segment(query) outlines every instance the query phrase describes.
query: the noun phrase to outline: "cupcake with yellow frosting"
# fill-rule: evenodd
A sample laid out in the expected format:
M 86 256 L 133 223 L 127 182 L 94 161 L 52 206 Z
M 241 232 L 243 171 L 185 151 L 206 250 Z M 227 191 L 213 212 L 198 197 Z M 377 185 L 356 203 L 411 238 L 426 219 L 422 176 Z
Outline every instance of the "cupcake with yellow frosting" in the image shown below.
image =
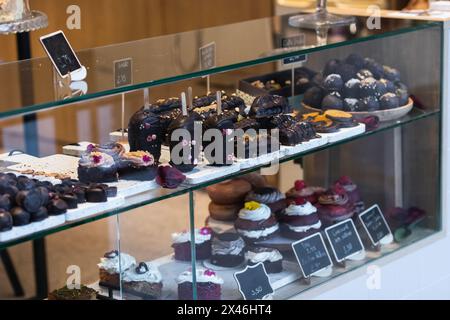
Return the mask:
M 240 210 L 238 218 L 235 223 L 235 227 L 238 233 L 243 237 L 246 242 L 253 243 L 266 240 L 276 235 L 279 230 L 278 222 L 268 206 L 254 201 L 246 202 L 245 207 Z

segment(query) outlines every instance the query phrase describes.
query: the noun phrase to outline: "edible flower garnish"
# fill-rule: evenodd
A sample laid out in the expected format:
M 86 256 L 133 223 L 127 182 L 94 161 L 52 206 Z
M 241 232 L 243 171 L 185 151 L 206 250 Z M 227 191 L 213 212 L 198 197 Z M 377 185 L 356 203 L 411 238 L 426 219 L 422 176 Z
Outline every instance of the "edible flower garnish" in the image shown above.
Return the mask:
M 258 202 L 253 201 L 245 203 L 245 209 L 251 211 L 253 211 L 259 209 L 261 206 Z

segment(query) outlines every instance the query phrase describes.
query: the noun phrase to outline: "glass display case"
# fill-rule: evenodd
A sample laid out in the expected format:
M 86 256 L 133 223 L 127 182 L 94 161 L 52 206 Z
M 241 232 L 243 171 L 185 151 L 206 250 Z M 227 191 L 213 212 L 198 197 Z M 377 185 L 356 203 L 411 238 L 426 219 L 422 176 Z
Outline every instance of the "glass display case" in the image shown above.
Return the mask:
M 442 23 L 434 22 L 381 19 L 381 30 L 367 28 L 363 17 L 350 26 L 329 29 L 326 45 L 313 30 L 292 28 L 286 15 L 80 51 L 77 56 L 88 71 L 87 80 L 72 83 L 59 79 L 47 58 L 0 64 L 1 165 L 0 184 L 0 251 L 7 252 L 31 240 L 47 238 L 51 299 L 75 298 L 72 290 L 53 291 L 78 282 L 97 291 L 77 290 L 81 298 L 118 299 L 215 299 L 232 300 L 250 297 L 236 275 L 262 265 L 272 290 L 260 298 L 291 299 L 389 255 L 393 256 L 433 235 L 442 233 L 441 180 Z M 232 150 L 217 158 L 207 152 L 210 141 L 198 136 L 169 141 L 176 129 L 194 130 L 196 124 L 201 134 L 209 128 L 218 129 L 225 145 L 231 140 Z M 175 141 L 188 153 L 187 162 L 176 163 Z M 239 137 L 234 129 L 255 129 Z M 258 149 L 252 148 L 251 141 L 257 141 Z

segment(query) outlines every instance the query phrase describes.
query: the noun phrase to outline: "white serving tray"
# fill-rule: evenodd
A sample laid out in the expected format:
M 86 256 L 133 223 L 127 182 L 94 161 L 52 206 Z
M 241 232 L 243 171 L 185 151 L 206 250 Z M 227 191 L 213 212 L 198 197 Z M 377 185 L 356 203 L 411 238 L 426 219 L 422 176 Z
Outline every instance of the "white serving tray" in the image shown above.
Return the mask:
M 79 204 L 77 209 L 72 209 L 67 211 L 65 215 L 65 220 L 68 222 L 76 221 L 82 219 L 100 214 L 114 209 L 124 204 L 126 200 L 122 197 L 118 196 L 113 198 L 108 198 L 108 201 L 103 203 L 87 203 Z
M 320 134 L 320 138 L 313 139 L 309 141 L 304 142 L 296 146 L 290 147 L 292 146 L 281 146 L 281 149 L 287 157 L 298 153 L 302 153 L 312 149 L 320 147 L 324 145 L 328 144 L 328 138 L 321 135 Z
M 15 227 L 11 230 L 6 232 L 0 232 L 0 242 L 5 242 L 10 241 L 31 235 L 35 233 L 50 229 L 62 225 L 66 222 L 66 218 L 64 214 L 57 216 L 50 216 L 43 221 L 39 222 L 35 222 L 25 226 L 19 227 Z
M 359 124 L 358 126 L 351 128 L 343 128 L 338 131 L 339 132 L 331 133 L 324 133 L 326 134 L 321 133 L 320 135 L 327 138 L 328 139 L 328 143 L 334 143 L 362 134 L 366 132 L 366 128 L 365 124 Z

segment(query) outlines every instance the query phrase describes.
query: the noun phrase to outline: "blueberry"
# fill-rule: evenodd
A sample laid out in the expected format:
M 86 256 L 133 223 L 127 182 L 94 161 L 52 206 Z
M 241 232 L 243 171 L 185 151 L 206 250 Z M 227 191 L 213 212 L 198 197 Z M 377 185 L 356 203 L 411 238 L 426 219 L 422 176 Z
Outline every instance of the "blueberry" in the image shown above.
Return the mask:
M 360 91 L 361 97 L 366 97 L 373 96 L 375 95 L 376 85 L 376 80 L 373 78 L 368 78 L 361 81 L 361 89 Z
M 311 107 L 320 109 L 321 107 L 322 101 L 324 97 L 324 90 L 319 87 L 310 87 L 305 93 L 303 103 Z
M 380 80 L 377 80 L 375 84 L 375 95 L 378 99 L 379 98 L 387 93 L 388 93 L 387 88 L 385 84 L 385 83 Z
M 369 70 L 373 75 L 374 78 L 376 79 L 380 79 L 384 77 L 384 69 L 382 65 L 378 63 L 374 60 L 369 58 L 366 58 L 365 61 L 365 68 Z
M 344 100 L 344 111 L 351 112 L 357 112 L 361 110 L 360 103 L 361 102 L 357 99 L 352 98 L 348 98 Z
M 367 69 L 362 69 L 357 73 L 357 77 L 359 80 L 363 80 L 367 78 L 373 78 L 373 74 Z
M 399 100 L 399 104 L 400 106 L 404 106 L 408 104 L 409 100 L 409 95 L 408 91 L 401 89 L 397 89 L 396 92 L 395 92 Z
M 358 70 L 364 68 L 364 60 L 360 55 L 353 53 L 348 56 L 345 61 L 346 61 L 346 63 L 350 64 L 357 68 Z
M 336 74 L 329 74 L 325 79 L 323 83 L 323 86 L 326 90 L 331 91 L 339 91 L 343 89 L 344 83 L 340 75 Z
M 347 81 L 344 87 L 344 96 L 347 98 L 359 98 L 360 96 L 361 85 L 361 81 L 357 79 L 352 79 L 348 81 Z
M 395 93 L 396 89 L 397 89 L 395 85 L 392 81 L 385 79 L 381 79 L 379 80 L 385 87 L 387 92 L 394 93 Z
M 378 99 L 373 96 L 369 96 L 371 97 L 366 97 L 360 100 L 361 111 L 367 111 L 371 112 L 372 111 L 376 111 L 380 109 L 380 105 Z
M 334 59 L 332 60 L 330 60 L 326 65 L 324 69 L 323 74 L 325 77 L 331 74 L 335 74 L 339 65 L 342 63 L 340 60 Z
M 339 98 L 334 95 L 328 95 L 323 99 L 322 104 L 322 110 L 327 110 L 331 109 L 342 110 L 344 109 L 344 105 L 342 99 Z
M 353 66 L 354 65 L 348 64 L 342 64 L 337 67 L 336 73 L 340 75 L 341 76 L 343 81 L 346 82 L 351 79 L 355 77 L 357 77 L 356 76 L 358 69 Z
M 400 73 L 397 69 L 389 67 L 390 66 L 384 66 L 383 68 L 384 70 L 385 78 L 393 82 L 400 81 Z
M 394 109 L 399 107 L 400 106 L 399 99 L 395 94 L 391 93 L 387 93 L 380 98 L 380 105 L 381 109 L 385 110 L 390 109 Z

